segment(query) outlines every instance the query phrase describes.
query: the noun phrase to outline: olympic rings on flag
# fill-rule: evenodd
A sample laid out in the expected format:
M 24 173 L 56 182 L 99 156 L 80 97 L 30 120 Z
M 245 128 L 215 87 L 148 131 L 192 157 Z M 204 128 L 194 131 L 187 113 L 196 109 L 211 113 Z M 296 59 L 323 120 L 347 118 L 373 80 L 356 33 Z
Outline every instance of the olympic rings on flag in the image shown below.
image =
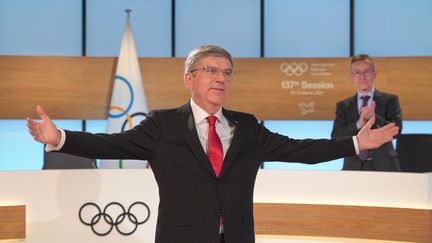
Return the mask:
M 111 118 L 118 118 L 123 116 L 127 114 L 131 108 L 133 104 L 134 98 L 134 92 L 132 87 L 129 81 L 123 77 L 118 75 L 115 76 L 115 80 L 117 79 L 124 82 L 127 86 L 129 90 L 130 94 L 130 101 L 127 108 L 122 112 L 119 114 L 113 114 L 109 112 L 108 115 Z M 110 111 L 112 108 L 114 107 L 110 107 Z
M 128 119 L 124 121 L 124 122 L 122 126 L 121 131 L 125 131 L 126 125 L 129 124 L 129 129 L 132 129 L 133 128 L 132 119 L 133 118 L 140 115 L 144 116 L 145 119 L 147 115 L 147 114 L 143 112 L 137 112 L 129 116 L 128 114 Z

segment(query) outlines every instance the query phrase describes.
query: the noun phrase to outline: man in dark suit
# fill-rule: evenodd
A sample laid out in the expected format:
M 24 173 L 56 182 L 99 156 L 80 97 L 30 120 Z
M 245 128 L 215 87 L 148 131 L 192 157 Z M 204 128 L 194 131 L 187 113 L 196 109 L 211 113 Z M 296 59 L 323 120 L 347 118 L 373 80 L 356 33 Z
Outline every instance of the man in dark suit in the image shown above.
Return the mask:
M 364 126 L 369 119 L 375 118 L 375 122 L 372 128 L 378 128 L 386 125 L 392 123 L 399 127 L 399 133 L 401 132 L 402 124 L 402 115 L 397 95 L 381 92 L 375 89 L 374 84 L 377 74 L 374 62 L 370 56 L 362 54 L 353 57 L 351 61 L 351 72 L 350 76 L 354 83 L 357 89 L 357 93 L 352 97 L 350 97 L 337 103 L 336 114 L 332 134 L 332 138 L 336 138 L 353 135 L 357 134 L 360 129 Z M 343 170 L 385 171 L 400 171 L 400 168 L 396 152 L 391 142 L 388 142 L 376 149 L 367 150 L 355 156 L 349 156 L 344 159 Z
M 46 150 L 54 150 L 92 158 L 116 158 L 149 160 L 159 188 L 160 203 L 157 222 L 156 243 L 254 243 L 253 200 L 254 182 L 261 163 L 265 161 L 288 161 L 308 163 L 316 163 L 355 154 L 362 150 L 376 147 L 392 139 L 398 128 L 392 124 L 382 128 L 371 130 L 371 121 L 355 136 L 350 136 L 333 140 L 297 140 L 273 133 L 261 126 L 253 115 L 224 109 L 221 105 L 228 95 L 233 77 L 234 65 L 230 54 L 219 46 L 207 45 L 192 50 L 185 62 L 184 83 L 191 93 L 191 99 L 184 105 L 178 108 L 150 112 L 147 118 L 131 130 L 116 134 L 93 134 L 81 132 L 65 131 L 56 127 L 39 105 L 36 109 L 42 121 L 38 123 L 27 117 L 27 125 L 31 134 L 37 141 L 47 144 Z

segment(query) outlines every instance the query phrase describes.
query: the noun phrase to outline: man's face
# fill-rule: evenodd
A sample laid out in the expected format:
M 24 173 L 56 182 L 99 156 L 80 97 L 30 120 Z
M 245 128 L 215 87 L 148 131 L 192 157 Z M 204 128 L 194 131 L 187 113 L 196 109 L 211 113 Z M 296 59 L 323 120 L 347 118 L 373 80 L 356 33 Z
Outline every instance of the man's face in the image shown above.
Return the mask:
M 363 61 L 358 61 L 352 64 L 351 68 L 351 72 L 350 76 L 354 83 L 358 91 L 367 92 L 368 92 L 372 89 L 377 73 L 378 72 L 374 69 L 373 65 L 366 61 L 361 60 Z
M 222 105 L 224 101 L 228 96 L 232 77 L 232 67 L 230 61 L 224 57 L 207 57 L 200 60 L 200 62 L 196 65 L 196 69 L 184 74 L 184 79 L 186 87 L 191 91 L 193 101 L 198 105 L 209 113 L 216 112 Z

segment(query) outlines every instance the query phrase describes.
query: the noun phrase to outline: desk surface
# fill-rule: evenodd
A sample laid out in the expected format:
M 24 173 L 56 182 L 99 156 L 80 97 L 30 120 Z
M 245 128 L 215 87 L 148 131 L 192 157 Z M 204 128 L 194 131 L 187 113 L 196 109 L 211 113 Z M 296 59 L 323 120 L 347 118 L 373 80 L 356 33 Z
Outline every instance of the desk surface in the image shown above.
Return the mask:
M 79 207 L 88 202 L 93 202 L 103 207 L 111 202 L 119 202 L 127 207 L 134 202 L 139 201 L 145 202 L 151 210 L 151 215 L 148 222 L 139 226 L 136 232 L 128 237 L 128 242 L 153 242 L 157 215 L 158 199 L 158 190 L 152 173 L 148 170 L 53 170 L 49 171 L 20 171 L 0 172 L 0 205 L 26 205 L 27 211 L 27 237 L 24 242 L 38 243 L 47 242 L 79 242 L 119 242 L 125 238 L 115 231 L 104 237 L 96 236 L 88 226 L 83 225 L 79 220 L 78 215 Z M 371 172 L 291 171 L 261 170 L 257 178 L 254 202 L 259 203 L 279 203 L 366 206 L 374 206 L 394 208 L 432 209 L 431 198 L 431 174 Z M 260 238 L 259 242 L 265 243 L 265 239 Z M 313 242 L 319 242 L 315 238 Z

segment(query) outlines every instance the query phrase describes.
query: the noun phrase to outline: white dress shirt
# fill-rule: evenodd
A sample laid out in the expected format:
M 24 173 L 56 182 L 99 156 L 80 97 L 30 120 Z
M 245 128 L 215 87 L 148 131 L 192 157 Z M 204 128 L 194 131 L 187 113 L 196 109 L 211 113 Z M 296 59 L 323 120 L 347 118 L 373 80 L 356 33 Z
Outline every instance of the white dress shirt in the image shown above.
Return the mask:
M 195 124 L 199 139 L 205 153 L 208 154 L 208 132 L 209 126 L 208 122 L 206 118 L 210 115 L 200 107 L 191 99 L 190 102 Z M 223 149 L 224 159 L 227 152 L 232 141 L 233 136 L 235 127 L 230 127 L 228 120 L 224 117 L 222 111 L 222 107 L 213 115 L 217 117 L 215 128 L 216 126 L 216 131 L 221 140 Z

